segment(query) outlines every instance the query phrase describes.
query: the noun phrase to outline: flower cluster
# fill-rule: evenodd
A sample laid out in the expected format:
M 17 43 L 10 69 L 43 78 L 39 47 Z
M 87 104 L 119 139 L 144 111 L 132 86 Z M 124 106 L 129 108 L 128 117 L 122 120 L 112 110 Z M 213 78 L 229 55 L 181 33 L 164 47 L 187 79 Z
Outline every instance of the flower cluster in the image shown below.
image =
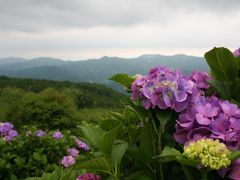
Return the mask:
M 96 175 L 92 173 L 86 173 L 84 174 L 83 174 L 77 177 L 76 180 L 101 180 L 101 177 L 98 175 Z
M 146 76 L 137 75 L 135 81 L 131 84 L 132 95 L 132 99 L 136 100 L 140 99 L 145 109 L 154 108 L 158 107 L 161 109 L 165 109 L 170 108 L 178 112 L 185 110 L 188 106 L 190 102 L 195 101 L 195 97 L 200 96 L 200 89 L 208 88 L 207 80 L 210 78 L 207 73 L 195 72 L 189 76 L 183 76 L 180 70 L 173 71 L 172 69 L 166 67 L 162 67 L 158 66 L 158 67 L 151 69 Z
M 15 138 L 18 134 L 18 132 L 17 131 L 12 128 L 14 128 L 13 124 L 12 124 L 9 122 L 0 122 L 0 137 L 1 137 L 6 141 L 10 141 Z
M 46 136 L 46 132 L 42 130 L 38 130 L 33 134 L 38 137 L 42 137 Z
M 229 159 L 230 153 L 230 152 L 224 144 L 219 142 L 219 140 L 206 139 L 202 139 L 195 142 L 190 142 L 188 146 L 187 144 L 184 148 L 184 153 L 183 153 L 186 157 L 190 159 L 199 161 L 201 165 L 201 166 L 210 168 L 211 169 L 217 170 L 223 167 L 227 167 L 231 164 L 231 160 Z
M 67 150 L 69 155 L 75 158 L 79 155 L 79 151 L 75 148 L 70 148 Z
M 75 158 L 69 155 L 70 156 L 64 156 L 62 160 L 61 159 L 61 163 L 64 167 L 68 167 L 71 166 L 75 164 Z
M 90 149 L 88 145 L 82 141 L 78 139 L 75 139 L 77 145 L 81 150 L 85 151 L 89 151 Z
M 187 142 L 187 141 L 196 140 L 203 138 L 207 138 L 218 139 L 225 144 L 228 148 L 233 149 L 240 149 L 240 132 L 239 134 L 240 126 L 240 110 L 237 105 L 231 103 L 227 101 L 220 100 L 216 97 L 213 96 L 208 98 L 204 97 L 200 97 L 199 102 L 192 106 L 188 108 L 186 112 L 181 113 L 178 120 L 177 119 L 176 132 L 174 133 L 174 137 L 177 142 L 183 144 Z
M 55 131 L 52 135 L 53 138 L 57 140 L 62 139 L 64 137 L 62 133 L 59 131 Z
M 68 167 L 71 166 L 75 164 L 75 160 L 78 156 L 79 155 L 79 151 L 78 149 L 73 147 L 74 148 L 70 148 L 66 151 L 68 151 L 68 156 L 64 156 L 62 160 L 61 159 L 61 163 L 64 167 Z M 88 145 L 82 141 L 78 139 L 75 137 L 74 137 L 77 147 L 81 150 L 85 151 L 89 151 L 90 149 Z

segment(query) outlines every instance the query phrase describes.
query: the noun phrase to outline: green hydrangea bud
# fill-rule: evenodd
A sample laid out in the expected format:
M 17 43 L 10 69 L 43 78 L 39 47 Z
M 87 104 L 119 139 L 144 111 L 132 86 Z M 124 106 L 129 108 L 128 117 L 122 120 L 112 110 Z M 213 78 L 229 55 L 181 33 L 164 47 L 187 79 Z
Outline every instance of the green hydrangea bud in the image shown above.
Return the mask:
M 184 147 L 184 153 L 183 153 L 186 157 L 190 159 L 199 161 L 203 167 L 207 167 L 211 169 L 217 170 L 223 167 L 227 167 L 230 165 L 231 161 L 229 157 L 230 156 L 230 152 L 225 145 L 225 144 L 219 142 L 219 140 L 206 139 L 202 139 L 195 142 L 191 142 L 189 145 Z

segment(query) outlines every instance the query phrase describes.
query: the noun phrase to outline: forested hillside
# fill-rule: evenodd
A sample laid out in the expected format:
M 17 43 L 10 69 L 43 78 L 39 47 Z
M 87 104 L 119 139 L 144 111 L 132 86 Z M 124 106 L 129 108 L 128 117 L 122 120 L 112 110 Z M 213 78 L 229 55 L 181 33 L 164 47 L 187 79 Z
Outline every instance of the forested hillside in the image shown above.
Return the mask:
M 109 57 L 105 56 L 101 58 L 81 61 L 64 61 L 60 59 L 46 58 L 38 58 L 30 60 L 19 59 L 13 58 L 4 59 L 0 59 L 0 75 L 4 75 L 14 77 L 21 77 L 39 79 L 62 80 L 67 80 L 75 82 L 92 82 L 97 83 L 104 84 L 110 87 L 120 90 L 119 86 L 108 80 L 108 78 L 115 74 L 120 73 L 125 73 L 133 75 L 136 74 L 145 74 L 148 69 L 158 65 L 170 67 L 174 69 L 179 68 L 186 74 L 190 73 L 193 70 L 209 71 L 206 63 L 203 58 L 199 57 L 190 56 L 182 55 L 166 56 L 160 55 L 143 55 L 136 58 L 129 58 Z

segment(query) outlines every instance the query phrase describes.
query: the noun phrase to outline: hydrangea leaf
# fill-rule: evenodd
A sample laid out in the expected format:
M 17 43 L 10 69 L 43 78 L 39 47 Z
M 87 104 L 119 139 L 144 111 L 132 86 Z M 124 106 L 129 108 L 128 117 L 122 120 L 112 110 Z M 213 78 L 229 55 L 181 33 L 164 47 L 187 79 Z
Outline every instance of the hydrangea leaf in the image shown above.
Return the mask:
M 210 80 L 208 81 L 210 85 L 214 87 L 223 99 L 229 99 L 231 95 L 231 83 L 224 81 L 214 80 Z
M 100 138 L 99 148 L 101 152 L 108 156 L 109 155 L 111 154 L 112 149 L 114 142 L 116 139 L 121 129 L 121 126 L 119 126 L 109 131 L 104 134 L 103 135 L 101 139 Z
M 234 56 L 231 51 L 226 48 L 216 48 L 215 46 L 215 48 L 206 53 L 205 54 L 204 56 L 211 70 L 212 74 L 217 80 L 228 81 L 232 81 L 238 77 L 239 65 L 238 61 L 237 60 Z
M 84 162 L 76 163 L 77 164 L 73 167 L 76 169 L 82 169 L 93 170 L 103 172 L 111 175 L 112 173 L 112 169 L 109 163 L 106 159 L 107 158 L 101 157 L 97 157 L 99 158 L 92 159 Z
M 117 74 L 113 76 L 109 79 L 112 80 L 120 84 L 126 88 L 127 89 L 131 89 L 131 85 L 135 78 L 131 76 L 130 76 L 127 74 Z
M 98 147 L 100 139 L 102 136 L 104 132 L 103 131 L 100 127 L 91 125 L 84 125 L 86 126 L 82 126 L 82 130 L 89 143 L 95 147 Z
M 113 146 L 112 152 L 111 155 L 111 164 L 115 169 L 116 172 L 118 168 L 125 153 L 128 147 L 128 143 L 124 141 L 117 141 Z
M 164 132 L 165 128 L 165 127 L 170 120 L 171 118 L 171 111 L 167 110 L 163 110 L 165 111 L 156 111 L 156 116 L 160 123 L 162 132 Z

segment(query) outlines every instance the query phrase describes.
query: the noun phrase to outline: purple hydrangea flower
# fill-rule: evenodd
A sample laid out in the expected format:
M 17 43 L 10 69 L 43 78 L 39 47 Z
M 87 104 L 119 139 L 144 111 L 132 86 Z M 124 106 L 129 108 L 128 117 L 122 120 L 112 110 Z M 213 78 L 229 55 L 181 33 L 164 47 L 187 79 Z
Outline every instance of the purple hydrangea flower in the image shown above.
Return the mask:
M 79 151 L 75 148 L 70 148 L 67 150 L 69 155 L 75 158 L 79 155 Z
M 74 140 L 76 141 L 77 146 L 81 149 L 85 151 L 89 151 L 90 149 L 88 145 L 82 141 L 78 139 Z
M 188 111 L 181 113 L 177 122 L 176 127 L 176 131 L 174 135 L 175 140 L 180 143 L 183 144 L 189 141 L 198 139 L 204 137 L 218 139 L 224 143 L 228 148 L 235 149 L 240 149 L 240 132 L 239 134 L 240 126 L 240 110 L 236 105 L 231 103 L 227 101 L 223 101 L 213 96 L 209 98 L 201 97 L 199 102 L 193 105 L 188 107 Z
M 46 136 L 46 132 L 43 131 L 43 130 L 39 130 L 35 132 L 34 135 L 38 137 L 42 137 Z
M 77 177 L 76 180 L 101 180 L 101 177 L 98 175 L 96 175 L 92 173 L 86 173 L 84 174 L 83 174 Z
M 240 56 L 240 48 L 236 50 L 233 52 L 233 53 L 235 57 L 236 57 Z
M 178 143 L 187 145 L 188 143 L 204 138 L 218 139 L 219 141 L 223 143 L 230 149 L 236 150 L 240 150 L 240 110 L 237 105 L 233 104 L 228 101 L 224 101 L 217 98 L 213 96 L 208 98 L 201 96 L 198 101 L 188 106 L 188 109 L 180 114 L 176 125 L 176 131 L 173 135 L 175 139 Z M 218 173 L 222 176 L 225 176 L 229 171 L 229 177 L 232 179 L 240 179 L 240 158 L 229 167 L 227 168 L 220 169 Z
M 186 77 L 182 75 L 180 70 L 173 71 L 172 69 L 166 67 L 162 67 L 158 66 L 150 70 L 146 76 L 137 75 L 137 76 L 131 87 L 132 93 L 132 100 L 140 99 L 144 108 L 146 109 L 153 108 L 153 109 L 157 107 L 161 109 L 165 109 L 169 108 L 173 109 L 178 112 L 180 112 L 187 108 L 188 103 L 192 100 L 191 95 L 196 88 L 194 82 Z
M 8 122 L 2 122 L 4 123 L 0 123 L 0 133 L 5 133 L 9 131 L 13 128 L 13 124 L 12 124 Z
M 62 160 L 61 159 L 61 163 L 64 167 L 68 167 L 71 166 L 75 164 L 75 160 L 74 157 L 70 156 L 64 156 Z
M 4 123 L 0 123 L 0 137 L 4 137 L 2 138 L 6 141 L 10 141 L 16 137 L 18 136 L 18 132 L 12 128 L 14 127 L 13 124 L 12 124 L 8 122 L 2 122 Z
M 207 89 L 209 88 L 209 84 L 206 82 L 212 78 L 205 72 L 195 71 L 193 72 L 192 72 L 188 78 L 188 79 L 193 81 L 198 89 Z
M 53 138 L 57 140 L 62 139 L 63 138 L 63 134 L 59 131 L 55 131 L 52 135 Z

